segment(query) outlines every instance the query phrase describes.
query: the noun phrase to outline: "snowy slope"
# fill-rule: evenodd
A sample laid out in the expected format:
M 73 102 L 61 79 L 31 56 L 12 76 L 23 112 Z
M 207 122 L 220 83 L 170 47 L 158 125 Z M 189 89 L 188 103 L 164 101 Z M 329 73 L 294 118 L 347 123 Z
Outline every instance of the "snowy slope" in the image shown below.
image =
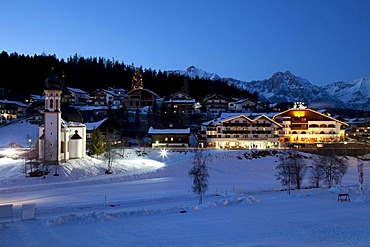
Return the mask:
M 60 165 L 58 178 L 50 174 L 45 178 L 26 178 L 22 172 L 23 160 L 0 159 L 0 204 L 12 203 L 15 207 L 14 223 L 0 223 L 0 245 L 4 247 L 19 246 L 162 246 L 366 246 L 370 237 L 369 188 L 370 183 L 365 175 L 365 189 L 362 196 L 358 191 L 356 161 L 351 157 L 349 171 L 343 179 L 343 187 L 312 189 L 293 191 L 291 195 L 282 190 L 283 186 L 275 179 L 277 155 L 269 155 L 254 159 L 249 159 L 244 155 L 256 151 L 244 150 L 210 150 L 211 159 L 208 164 L 210 169 L 209 189 L 205 195 L 203 205 L 198 205 L 196 196 L 191 192 L 191 181 L 187 174 L 194 154 L 189 151 L 170 151 L 166 158 L 159 155 L 159 150 L 151 149 L 136 151 L 130 148 L 121 158 L 117 157 L 113 169 L 115 174 L 107 175 L 102 172 L 106 165 L 105 160 L 89 158 Z M 37 220 L 20 221 L 20 210 L 23 203 L 36 203 Z M 337 202 L 337 192 L 350 192 L 352 202 Z M 309 183 L 306 178 L 302 184 L 306 187 Z M 370 171 L 366 164 L 365 174 Z
M 23 147 L 27 147 L 31 145 L 33 146 L 35 143 L 38 133 L 38 125 L 31 124 L 27 122 L 25 121 L 27 120 L 21 120 L 23 121 L 18 121 L 9 125 L 0 127 L 0 148 L 9 147 L 11 144 L 15 144 L 19 145 Z

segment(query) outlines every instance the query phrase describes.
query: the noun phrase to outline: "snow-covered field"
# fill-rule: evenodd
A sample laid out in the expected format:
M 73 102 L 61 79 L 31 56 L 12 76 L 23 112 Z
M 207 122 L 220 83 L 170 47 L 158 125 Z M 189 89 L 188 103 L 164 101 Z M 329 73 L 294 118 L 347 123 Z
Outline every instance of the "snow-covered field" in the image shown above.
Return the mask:
M 38 131 L 38 125 L 31 124 L 29 123 L 25 120 L 21 120 L 13 123 L 9 125 L 0 127 L 0 148 L 4 148 L 8 147 L 13 144 L 15 144 L 24 147 L 29 147 L 30 145 L 34 145 L 35 142 L 37 137 Z
M 277 156 L 268 156 L 255 159 L 245 159 L 244 154 L 252 151 L 236 150 L 209 151 L 212 157 L 209 163 L 210 171 L 210 186 L 202 205 L 198 205 L 198 197 L 191 192 L 191 179 L 186 175 L 191 166 L 193 151 L 170 151 L 167 157 L 161 157 L 158 150 L 150 149 L 139 151 L 130 149 L 121 152 L 122 157 L 116 159 L 113 166 L 114 174 L 105 175 L 106 162 L 92 158 L 71 161 L 60 166 L 57 173 L 61 176 L 53 176 L 54 167 L 50 167 L 51 172 L 45 179 L 27 177 L 22 173 L 25 161 L 6 158 L 0 159 L 0 204 L 13 203 L 15 208 L 14 222 L 0 224 L 0 246 L 370 246 L 370 222 L 369 185 L 366 175 L 369 171 L 369 165 L 365 167 L 365 190 L 362 197 L 358 190 L 358 178 L 355 159 L 350 159 L 350 169 L 343 179 L 342 187 L 314 189 L 295 190 L 289 195 L 275 178 Z M 23 203 L 36 203 L 37 211 L 37 220 L 20 221 L 20 208 Z M 350 192 L 351 202 L 337 202 L 337 195 L 340 190 Z M 309 186 L 308 182 L 304 180 L 304 186 Z

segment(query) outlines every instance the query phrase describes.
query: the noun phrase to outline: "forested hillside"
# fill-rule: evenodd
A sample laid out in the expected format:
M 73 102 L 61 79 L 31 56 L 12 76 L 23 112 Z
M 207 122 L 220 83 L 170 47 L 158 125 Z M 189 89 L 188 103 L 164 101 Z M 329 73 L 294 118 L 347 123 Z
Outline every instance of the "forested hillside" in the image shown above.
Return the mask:
M 4 50 L 0 55 L 0 99 L 17 100 L 23 101 L 31 94 L 42 94 L 44 87 L 44 82 L 47 77 L 53 74 L 63 79 L 65 86 L 83 89 L 88 92 L 101 88 L 114 87 L 122 88 L 128 91 L 131 89 L 131 82 L 135 69 L 141 69 L 144 85 L 144 87 L 155 92 L 161 97 L 168 96 L 175 92 L 181 91 L 187 93 L 198 101 L 203 100 L 206 95 L 215 93 L 219 93 L 227 97 L 246 97 L 257 99 L 257 94 L 239 90 L 234 86 L 230 86 L 225 82 L 221 80 L 192 79 L 176 74 L 167 75 L 165 71 L 158 71 L 126 64 L 124 62 L 107 59 L 100 57 L 93 57 L 85 58 L 76 54 L 70 57 L 66 60 L 62 59 L 58 59 L 55 55 L 48 55 L 44 54 L 31 56 L 14 53 L 7 54 Z

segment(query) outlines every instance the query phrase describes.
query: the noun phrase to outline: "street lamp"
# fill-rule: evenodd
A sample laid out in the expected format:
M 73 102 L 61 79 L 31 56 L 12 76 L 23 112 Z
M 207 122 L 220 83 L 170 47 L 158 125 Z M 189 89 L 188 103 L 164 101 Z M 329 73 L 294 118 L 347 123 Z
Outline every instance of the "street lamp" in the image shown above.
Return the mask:
M 345 156 L 347 156 L 347 141 L 344 141 L 345 151 Z

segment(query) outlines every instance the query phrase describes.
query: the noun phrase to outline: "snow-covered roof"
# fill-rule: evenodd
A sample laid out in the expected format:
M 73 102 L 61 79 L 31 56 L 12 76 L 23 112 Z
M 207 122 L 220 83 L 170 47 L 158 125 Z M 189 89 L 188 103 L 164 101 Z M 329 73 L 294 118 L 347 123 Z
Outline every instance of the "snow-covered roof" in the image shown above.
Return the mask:
M 269 117 L 271 121 L 276 122 L 271 118 L 277 113 L 251 113 L 253 114 L 247 113 L 221 113 L 220 117 L 206 122 L 202 123 L 203 126 L 209 125 L 211 123 L 219 123 L 241 116 L 245 117 L 253 121 L 253 120 L 257 120 L 257 119 L 262 117 L 263 116 Z
M 21 102 L 17 101 L 1 100 L 0 99 L 0 103 L 12 105 L 16 105 L 16 106 L 28 108 L 29 106 Z
M 178 103 L 195 103 L 195 100 L 193 99 L 176 99 L 174 100 L 170 99 L 169 102 Z
M 75 93 L 82 94 L 89 94 L 83 90 L 76 88 L 67 87 L 67 90 Z
M 240 113 L 221 113 L 220 118 L 223 119 L 228 118 L 232 118 L 240 115 L 244 115 L 252 119 L 262 115 L 264 115 L 271 118 L 277 114 L 276 112 L 262 113 L 242 113 L 238 112 Z
M 108 108 L 108 106 L 102 105 L 88 105 L 78 106 L 74 105 L 72 106 L 80 111 L 85 111 L 102 110 L 107 110 Z M 114 109 L 119 109 L 120 107 L 121 106 L 112 105 L 111 108 Z
M 148 133 L 149 134 L 190 134 L 190 128 L 184 129 L 155 129 L 152 127 L 150 127 Z
M 85 126 L 85 124 L 78 122 L 68 122 L 66 123 L 68 127 L 81 127 Z
M 41 95 L 37 95 L 31 94 L 30 97 L 31 100 L 38 101 L 44 101 L 45 100 L 45 96 Z
M 100 126 L 104 121 L 106 121 L 107 118 L 105 118 L 101 120 L 96 122 L 89 122 L 85 123 L 86 127 L 86 130 L 93 130 Z

